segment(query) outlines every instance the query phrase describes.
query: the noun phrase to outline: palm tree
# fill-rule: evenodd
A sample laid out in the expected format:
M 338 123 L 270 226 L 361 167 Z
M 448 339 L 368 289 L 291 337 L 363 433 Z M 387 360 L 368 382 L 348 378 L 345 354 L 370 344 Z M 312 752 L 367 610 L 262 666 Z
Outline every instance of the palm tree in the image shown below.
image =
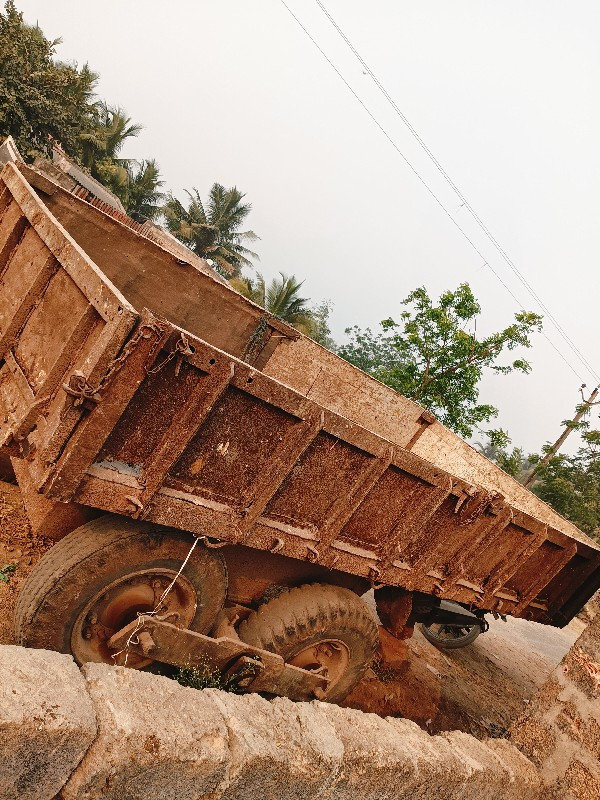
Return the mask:
M 126 140 L 139 134 L 142 129 L 141 125 L 132 122 L 123 109 L 109 106 L 102 101 L 96 105 L 94 126 L 79 136 L 81 164 L 88 169 L 93 176 L 107 186 L 126 204 L 129 178 L 128 170 L 132 160 L 121 158 L 119 154 Z
M 227 277 L 240 275 L 242 266 L 253 266 L 251 259 L 258 259 L 258 255 L 245 247 L 244 243 L 260 239 L 252 230 L 240 231 L 241 226 L 251 210 L 251 203 L 241 203 L 245 195 L 235 187 L 225 189 L 220 183 L 214 183 L 210 190 L 207 204 L 204 205 L 197 189 L 187 193 L 189 198 L 189 203 L 187 208 L 174 196 L 170 195 L 164 208 L 164 214 L 168 230 L 198 255 L 211 261 L 219 273 Z
M 83 165 L 93 173 L 96 165 L 99 161 L 110 160 L 116 163 L 124 164 L 127 160 L 119 158 L 119 154 L 127 138 L 138 136 L 142 129 L 141 125 L 132 122 L 123 109 L 119 107 L 112 107 L 103 102 L 96 104 L 96 116 L 93 127 L 80 135 L 81 161 Z
M 308 298 L 299 297 L 299 292 L 303 283 L 297 281 L 294 275 L 289 276 L 280 271 L 280 278 L 274 278 L 267 288 L 263 276 L 259 273 L 255 280 L 247 277 L 239 277 L 231 280 L 232 285 L 241 293 L 263 307 L 267 311 L 282 320 L 292 325 L 308 335 L 311 335 L 313 319 L 310 308 L 307 306 Z
M 128 214 L 139 221 L 143 221 L 143 218 L 155 220 L 162 210 L 161 202 L 166 195 L 158 190 L 165 183 L 160 177 L 160 172 L 157 162 L 152 159 L 139 162 L 132 162 L 127 165 L 126 169 L 128 177 L 125 207 Z

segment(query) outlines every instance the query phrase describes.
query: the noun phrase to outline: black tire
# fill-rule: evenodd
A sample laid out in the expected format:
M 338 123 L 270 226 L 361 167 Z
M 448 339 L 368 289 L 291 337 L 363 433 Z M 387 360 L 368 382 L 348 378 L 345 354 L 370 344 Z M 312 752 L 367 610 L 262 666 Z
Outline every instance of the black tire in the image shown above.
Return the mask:
M 114 515 L 107 515 L 84 524 L 63 538 L 46 553 L 27 577 L 17 600 L 14 620 L 17 643 L 25 646 L 71 653 L 71 637 L 74 627 L 90 600 L 113 583 L 137 570 L 178 572 L 194 541 L 189 534 L 160 526 L 138 522 Z M 196 594 L 196 604 L 189 628 L 201 633 L 209 631 L 224 603 L 227 589 L 227 574 L 223 558 L 216 552 L 197 545 L 182 574 L 187 583 Z
M 349 654 L 349 661 L 342 675 L 328 690 L 326 700 L 335 702 L 347 695 L 364 674 L 378 646 L 378 628 L 373 614 L 363 601 L 353 592 L 345 588 L 322 584 L 311 584 L 292 589 L 267 602 L 240 624 L 238 632 L 242 641 L 280 655 L 288 662 L 307 648 L 320 642 L 335 640 L 344 644 Z
M 482 631 L 480 625 L 466 626 L 456 630 L 456 635 L 440 636 L 436 635 L 432 626 L 428 626 L 423 623 L 419 626 L 425 638 L 433 645 L 441 649 L 458 649 L 472 644 Z M 443 628 L 443 626 L 438 627 Z

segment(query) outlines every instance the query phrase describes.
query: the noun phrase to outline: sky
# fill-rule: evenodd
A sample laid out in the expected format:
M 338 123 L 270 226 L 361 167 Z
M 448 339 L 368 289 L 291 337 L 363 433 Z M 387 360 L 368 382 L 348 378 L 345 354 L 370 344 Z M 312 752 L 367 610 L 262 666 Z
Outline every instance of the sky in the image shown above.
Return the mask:
M 304 279 L 303 295 L 333 301 L 332 330 L 339 343 L 348 325 L 377 328 L 379 320 L 400 315 L 401 300 L 421 284 L 434 296 L 467 280 L 481 303 L 478 337 L 507 326 L 519 309 L 541 312 L 538 304 L 478 226 L 314 0 L 106 0 L 101 4 L 71 0 L 16 0 L 28 23 L 38 23 L 49 38 L 63 38 L 56 54 L 63 60 L 89 64 L 100 76 L 97 92 L 111 104 L 122 106 L 145 130 L 127 146 L 127 157 L 158 159 L 167 188 L 184 200 L 185 190 L 196 186 L 204 197 L 214 181 L 239 187 L 254 206 L 248 224 L 260 237 L 258 269 L 269 279 L 280 270 Z M 600 294 L 600 102 L 599 3 L 595 0 L 451 0 L 322 0 L 325 7 L 530 286 L 596 372 L 600 372 L 599 316 Z M 485 376 L 479 400 L 496 405 L 501 411 L 493 426 L 507 428 L 515 444 L 532 453 L 561 432 L 561 421 L 573 415 L 582 381 L 591 389 L 598 382 L 545 316 L 545 337 L 537 333 L 526 356 L 534 364 L 531 375 Z M 366 107 L 366 111 L 311 41 L 311 35 Z M 565 450 L 573 452 L 579 441 L 575 433 Z M 462 228 L 479 254 L 456 227 Z

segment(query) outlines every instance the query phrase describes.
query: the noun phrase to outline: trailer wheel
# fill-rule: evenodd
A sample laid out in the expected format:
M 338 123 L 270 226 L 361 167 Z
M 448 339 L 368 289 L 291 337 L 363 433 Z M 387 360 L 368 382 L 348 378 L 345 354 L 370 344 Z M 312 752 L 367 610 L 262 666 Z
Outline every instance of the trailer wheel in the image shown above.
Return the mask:
M 29 647 L 49 649 L 72 654 L 79 664 L 91 661 L 118 664 L 125 663 L 124 653 L 118 656 L 105 644 L 112 634 L 135 619 L 139 612 L 152 611 L 168 586 L 176 576 L 192 544 L 191 536 L 179 531 L 111 515 L 107 515 L 84 524 L 63 538 L 45 554 L 28 576 L 19 595 L 15 612 L 15 632 L 18 643 Z M 221 554 L 197 546 L 181 575 L 161 604 L 161 613 L 170 615 L 170 622 L 201 633 L 209 631 L 224 603 L 227 587 L 226 569 Z M 141 668 L 151 663 L 150 659 L 129 652 L 126 661 L 128 667 Z
M 462 627 L 450 626 L 438 623 L 427 625 L 422 622 L 419 626 L 425 638 L 436 647 L 443 649 L 458 649 L 466 646 L 475 641 L 482 631 L 481 627 L 477 625 L 470 626 L 466 625 Z
M 354 687 L 366 670 L 378 645 L 378 629 L 373 613 L 353 591 L 333 585 L 313 584 L 294 588 L 267 602 L 240 624 L 238 634 L 245 643 L 280 654 L 287 663 L 309 670 L 318 670 L 332 681 L 324 698 L 329 701 L 339 701 Z

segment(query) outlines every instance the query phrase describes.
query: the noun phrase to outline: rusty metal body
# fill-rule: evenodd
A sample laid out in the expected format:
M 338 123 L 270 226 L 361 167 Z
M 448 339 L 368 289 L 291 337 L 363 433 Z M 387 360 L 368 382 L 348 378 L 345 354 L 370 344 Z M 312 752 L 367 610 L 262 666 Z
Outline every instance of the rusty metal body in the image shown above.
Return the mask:
M 7 165 L 0 182 L 0 447 L 11 454 L 26 502 L 52 529 L 52 519 L 68 520 L 54 529 L 56 538 L 100 510 L 170 526 L 226 544 L 231 599 L 238 603 L 255 602 L 270 584 L 326 579 L 348 586 L 389 585 L 422 592 L 482 608 L 555 625 L 566 624 L 600 585 L 600 548 L 412 402 L 383 386 L 257 307 L 192 264 L 187 264 L 104 212 L 69 194 L 29 167 Z

